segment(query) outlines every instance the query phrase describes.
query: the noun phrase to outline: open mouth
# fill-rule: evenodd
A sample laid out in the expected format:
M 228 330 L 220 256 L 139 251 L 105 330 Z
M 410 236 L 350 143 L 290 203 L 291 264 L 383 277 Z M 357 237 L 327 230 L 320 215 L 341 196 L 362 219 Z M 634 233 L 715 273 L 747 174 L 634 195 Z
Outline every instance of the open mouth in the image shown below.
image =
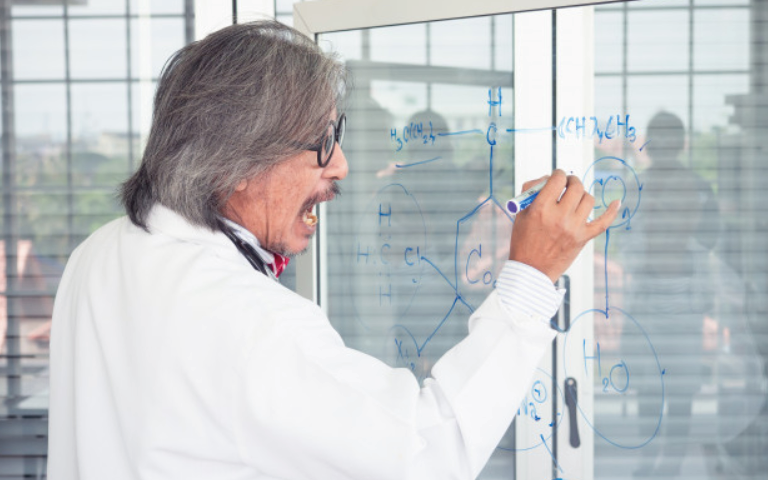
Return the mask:
M 330 186 L 327 191 L 308 200 L 303 211 L 302 218 L 303 223 L 309 227 L 314 227 L 318 222 L 318 217 L 313 212 L 316 205 L 322 202 L 333 200 L 340 192 L 338 185 L 334 182 Z
M 318 220 L 318 219 L 316 215 L 312 213 L 312 208 L 309 208 L 311 209 L 305 211 L 303 215 L 302 219 L 305 225 L 312 227 L 316 225 Z

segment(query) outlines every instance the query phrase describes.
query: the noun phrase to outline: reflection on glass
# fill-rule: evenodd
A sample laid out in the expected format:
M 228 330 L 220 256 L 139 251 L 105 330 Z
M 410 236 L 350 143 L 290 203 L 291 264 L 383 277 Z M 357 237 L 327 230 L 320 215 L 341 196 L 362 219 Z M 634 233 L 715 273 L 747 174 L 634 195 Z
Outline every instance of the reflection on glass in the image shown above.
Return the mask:
M 626 59 L 629 71 L 650 71 L 655 72 L 678 71 L 687 68 L 689 57 L 688 39 L 690 30 L 681 27 L 687 25 L 689 13 L 687 10 L 662 10 L 658 11 L 634 11 L 628 18 L 627 33 L 628 51 Z M 642 4 L 645 2 L 630 2 L 630 4 Z
M 728 130 L 738 130 L 739 126 L 731 122 L 734 107 L 727 102 L 732 96 L 747 94 L 749 90 L 749 78 L 747 74 L 730 75 L 720 74 L 714 75 L 700 74 L 693 79 L 693 101 L 699 114 L 693 117 L 693 127 L 695 131 L 703 132 L 724 133 Z
M 629 75 L 624 79 L 626 86 L 626 104 L 631 119 L 636 126 L 642 129 L 658 111 L 662 108 L 673 113 L 683 120 L 686 126 L 690 124 L 689 113 L 689 80 L 687 75 L 681 74 L 673 75 L 639 75 L 635 76 Z
M 458 24 L 454 22 L 437 22 L 430 24 L 430 46 L 429 55 L 431 64 L 435 65 L 465 68 L 474 68 L 491 69 L 491 58 L 495 52 L 491 49 L 476 50 L 472 47 L 481 42 L 490 46 L 492 31 L 491 27 L 492 17 L 482 17 L 476 19 L 466 20 Z
M 749 29 L 743 27 L 748 24 L 749 11 L 745 9 L 717 9 L 696 11 L 694 18 L 694 40 L 696 44 L 693 57 L 695 70 L 719 71 L 746 70 L 749 64 L 749 49 L 740 48 L 749 41 Z
M 370 39 L 370 59 L 377 62 L 405 63 L 422 65 L 427 63 L 426 28 L 424 24 L 418 24 L 393 27 L 390 27 L 391 32 L 378 29 L 373 29 L 368 32 Z
M 327 206 L 328 274 L 329 317 L 349 346 L 373 355 L 394 366 L 410 369 L 420 382 L 428 376 L 435 361 L 467 334 L 467 318 L 493 288 L 493 283 L 507 255 L 512 221 L 495 202 L 510 195 L 514 180 L 512 135 L 505 130 L 513 127 L 512 52 L 511 15 L 497 17 L 446 22 L 323 35 L 320 44 L 341 45 L 360 54 L 346 59 L 354 82 L 347 104 L 348 127 L 344 150 L 350 165 L 350 174 L 342 183 L 343 195 Z M 512 468 L 514 441 L 510 434 L 481 478 L 504 478 Z M 500 65 L 493 65 L 495 59 L 507 59 Z M 490 25 L 498 25 L 495 36 Z
M 761 58 L 764 44 L 750 44 L 752 23 L 766 13 L 764 2 L 753 3 L 750 9 L 719 8 L 697 9 L 697 5 L 732 7 L 745 1 L 693 1 L 690 16 L 688 8 L 675 9 L 666 1 L 631 2 L 628 17 L 627 73 L 604 74 L 596 83 L 596 98 L 601 109 L 624 104 L 638 130 L 639 141 L 613 148 L 597 144 L 595 176 L 603 182 L 594 186 L 622 193 L 627 211 L 624 224 L 613 227 L 608 236 L 595 244 L 595 303 L 601 311 L 594 314 L 595 340 L 585 363 L 594 367 L 595 409 L 595 478 L 762 478 L 766 469 L 766 339 L 766 254 L 761 227 L 764 207 L 755 200 L 761 185 L 764 152 L 756 147 L 765 135 L 764 108 L 760 102 L 766 85 L 761 68 L 750 69 L 749 59 Z M 597 8 L 596 22 L 603 18 L 608 7 Z M 612 154 L 627 163 L 609 160 Z
M 595 73 L 610 72 L 615 73 L 622 71 L 622 58 L 624 31 L 624 16 L 623 12 L 611 11 L 598 11 L 595 15 Z

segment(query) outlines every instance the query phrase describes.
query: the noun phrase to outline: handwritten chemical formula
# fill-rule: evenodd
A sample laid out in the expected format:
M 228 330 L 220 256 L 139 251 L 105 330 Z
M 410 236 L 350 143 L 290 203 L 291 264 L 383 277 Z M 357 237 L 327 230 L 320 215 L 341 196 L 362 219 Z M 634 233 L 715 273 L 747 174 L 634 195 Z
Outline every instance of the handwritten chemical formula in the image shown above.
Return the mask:
M 455 217 L 450 242 L 453 254 L 439 255 L 432 244 L 450 240 L 430 237 L 428 227 L 434 204 L 424 208 L 424 200 L 412 190 L 407 178 L 390 183 L 379 189 L 363 210 L 364 214 L 354 222 L 357 228 L 351 254 L 356 269 L 374 281 L 354 305 L 363 328 L 373 328 L 361 318 L 369 318 L 373 305 L 375 317 L 392 319 L 384 339 L 396 364 L 410 369 L 420 380 L 427 377 L 432 364 L 449 345 L 437 348 L 444 330 L 455 324 L 465 325 L 467 316 L 473 312 L 496 285 L 496 276 L 507 257 L 509 235 L 514 226 L 514 219 L 503 206 L 508 198 L 501 198 L 494 183 L 494 157 L 502 146 L 512 142 L 514 133 L 548 132 L 560 140 L 573 139 L 601 143 L 618 141 L 634 144 L 640 138 L 629 114 L 615 114 L 599 120 L 596 116 L 563 116 L 556 125 L 522 129 L 506 125 L 504 91 L 499 87 L 487 89 L 487 97 L 480 99 L 487 107 L 488 121 L 486 127 L 451 131 L 437 128 L 437 119 L 427 119 L 390 127 L 386 133 L 396 170 L 411 172 L 414 178 L 430 179 L 438 165 L 448 161 L 439 152 L 447 150 L 447 143 L 478 142 L 487 148 L 485 193 L 469 208 Z M 652 342 L 638 321 L 620 305 L 612 303 L 608 278 L 611 239 L 613 235 L 632 235 L 632 220 L 640 207 L 643 187 L 635 170 L 623 158 L 605 155 L 591 163 L 582 176 L 585 186 L 596 199 L 595 216 L 599 215 L 615 199 L 622 199 L 622 213 L 604 235 L 604 305 L 572 315 L 571 328 L 562 331 L 562 351 L 558 353 L 560 377 L 587 377 L 595 386 L 595 397 L 647 395 L 657 399 L 658 419 L 631 435 L 595 424 L 577 400 L 573 404 L 581 422 L 614 447 L 632 449 L 644 447 L 658 435 L 664 412 L 664 370 L 660 363 Z M 569 414 L 567 397 L 549 371 L 539 370 L 517 412 L 517 421 L 529 422 L 533 441 L 499 446 L 500 450 L 522 451 L 543 448 L 552 454 L 552 436 Z M 597 326 L 618 321 L 644 341 L 631 359 L 602 349 L 599 339 L 577 333 L 576 324 L 589 320 Z M 657 373 L 655 382 L 637 382 L 634 376 L 637 363 L 652 364 Z M 417 310 L 424 296 L 445 299 L 445 305 L 440 313 Z M 562 478 L 568 477 L 552 455 L 553 465 Z M 417 145 L 422 158 L 405 155 Z

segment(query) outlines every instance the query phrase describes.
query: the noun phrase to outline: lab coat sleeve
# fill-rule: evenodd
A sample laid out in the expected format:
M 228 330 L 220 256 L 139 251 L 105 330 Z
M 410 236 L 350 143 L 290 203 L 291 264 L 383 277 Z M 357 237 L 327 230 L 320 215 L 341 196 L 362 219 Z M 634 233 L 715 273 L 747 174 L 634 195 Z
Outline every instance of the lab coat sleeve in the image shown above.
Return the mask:
M 242 459 L 266 476 L 283 479 L 305 480 L 322 478 L 347 479 L 474 479 L 480 472 L 513 419 L 523 395 L 528 388 L 535 368 L 554 335 L 542 319 L 508 313 L 493 292 L 470 319 L 470 335 L 444 355 L 432 369 L 433 376 L 421 388 L 410 370 L 392 368 L 374 358 L 346 347 L 317 306 L 307 304 L 271 313 L 254 323 L 239 372 L 241 383 L 234 402 L 238 446 Z

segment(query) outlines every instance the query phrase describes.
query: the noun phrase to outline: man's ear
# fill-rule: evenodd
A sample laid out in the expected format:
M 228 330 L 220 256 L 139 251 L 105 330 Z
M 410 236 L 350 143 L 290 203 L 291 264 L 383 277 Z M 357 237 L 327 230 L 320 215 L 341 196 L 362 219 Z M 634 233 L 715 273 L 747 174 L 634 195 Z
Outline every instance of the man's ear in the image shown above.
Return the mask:
M 236 192 L 241 192 L 245 190 L 247 188 L 248 182 L 247 180 L 243 180 L 236 186 L 235 191 Z

